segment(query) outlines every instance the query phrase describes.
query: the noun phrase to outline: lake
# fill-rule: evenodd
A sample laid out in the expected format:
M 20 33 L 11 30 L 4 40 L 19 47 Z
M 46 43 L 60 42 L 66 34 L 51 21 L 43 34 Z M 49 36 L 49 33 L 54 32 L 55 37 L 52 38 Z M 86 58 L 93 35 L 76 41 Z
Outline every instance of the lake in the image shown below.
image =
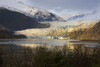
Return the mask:
M 87 41 L 73 40 L 65 40 L 51 39 L 0 39 L 0 46 L 4 46 L 16 48 L 17 47 L 12 47 L 15 46 L 19 46 L 24 47 L 22 46 L 27 47 L 33 47 L 38 45 L 42 45 L 53 46 L 59 46 L 70 45 L 72 49 L 74 47 L 72 46 L 79 45 L 80 44 L 81 46 L 81 44 L 84 45 L 86 46 L 84 47 L 95 47 L 100 45 L 100 43 L 97 41 Z

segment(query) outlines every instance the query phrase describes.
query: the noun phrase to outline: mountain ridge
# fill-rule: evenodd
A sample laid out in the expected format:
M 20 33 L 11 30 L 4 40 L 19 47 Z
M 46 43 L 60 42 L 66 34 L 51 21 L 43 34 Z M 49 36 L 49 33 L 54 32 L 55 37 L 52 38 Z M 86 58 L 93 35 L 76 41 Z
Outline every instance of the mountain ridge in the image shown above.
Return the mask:
M 17 3 L 26 7 L 22 10 L 18 9 L 14 7 L 11 7 L 3 5 L 2 7 L 4 7 L 12 11 L 16 11 L 26 15 L 27 16 L 34 18 L 39 22 L 53 21 L 64 21 L 62 22 L 66 21 L 62 18 L 48 11 L 41 9 L 30 6 L 27 5 L 23 3 Z
M 74 16 L 71 17 L 66 20 L 67 21 L 80 20 L 78 19 L 83 20 L 81 18 L 85 17 L 86 16 L 91 15 L 96 13 L 96 11 L 92 11 L 94 12 L 83 14 L 81 14 Z
M 11 11 L 5 8 L 1 9 L 0 10 L 0 24 L 1 24 L 8 29 L 12 31 L 21 30 L 33 28 L 46 28 L 50 27 L 50 25 L 41 23 L 39 23 L 33 18 L 27 16 L 21 13 L 15 11 Z

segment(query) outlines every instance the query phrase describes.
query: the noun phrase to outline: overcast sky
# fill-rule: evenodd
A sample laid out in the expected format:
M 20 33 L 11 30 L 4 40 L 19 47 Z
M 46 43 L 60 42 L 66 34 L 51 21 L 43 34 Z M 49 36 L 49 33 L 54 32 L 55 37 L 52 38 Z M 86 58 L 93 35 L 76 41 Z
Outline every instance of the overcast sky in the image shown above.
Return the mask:
M 97 9 L 98 7 L 99 9 L 100 4 L 100 0 L 18 0 L 15 1 L 23 2 L 26 4 L 36 7 L 47 10 L 56 14 L 64 18 L 65 19 L 72 16 L 78 15 L 78 14 L 91 12 Z M 0 0 L 0 2 L 4 4 L 5 2 L 5 5 L 12 5 L 10 4 L 15 5 L 17 5 L 12 1 L 14 1 L 16 0 L 4 0 Z

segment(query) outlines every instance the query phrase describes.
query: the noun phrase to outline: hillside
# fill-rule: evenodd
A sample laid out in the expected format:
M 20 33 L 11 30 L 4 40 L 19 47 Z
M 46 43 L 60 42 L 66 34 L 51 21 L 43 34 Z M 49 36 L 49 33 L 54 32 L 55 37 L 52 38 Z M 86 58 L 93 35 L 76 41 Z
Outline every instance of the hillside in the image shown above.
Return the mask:
M 0 23 L 0 39 L 13 39 L 22 38 L 26 38 L 26 36 L 22 35 L 15 35 L 14 32 L 7 30 L 7 28 L 6 28 L 2 25 Z
M 69 28 L 68 31 L 70 32 L 80 30 L 85 30 L 93 27 L 97 22 L 86 22 L 88 21 L 81 23 L 80 24 Z
M 4 8 L 0 9 L 0 24 L 2 24 L 4 26 L 8 29 L 13 31 L 20 30 L 28 29 L 33 28 L 47 28 L 50 26 L 47 24 L 43 24 L 39 23 L 33 18 L 27 16 L 21 13 L 12 11 Z
M 88 29 L 83 29 L 82 31 L 82 29 L 74 31 L 69 33 L 69 37 L 72 39 L 76 39 L 85 40 L 100 40 L 100 21 L 97 23 L 92 27 Z

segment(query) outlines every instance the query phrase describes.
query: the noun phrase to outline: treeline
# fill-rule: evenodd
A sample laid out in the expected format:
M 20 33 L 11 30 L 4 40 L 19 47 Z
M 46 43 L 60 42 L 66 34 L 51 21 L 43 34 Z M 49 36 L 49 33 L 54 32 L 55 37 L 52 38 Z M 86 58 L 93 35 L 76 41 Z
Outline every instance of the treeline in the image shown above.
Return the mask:
M 63 49 L 52 48 L 52 50 L 51 50 L 48 48 L 43 46 L 41 47 L 37 47 L 32 49 L 30 48 L 24 48 L 23 51 L 19 50 L 19 52 L 15 50 L 11 49 L 6 49 L 8 50 L 2 49 L 0 47 L 0 67 L 100 67 L 100 47 L 98 47 L 93 49 L 85 48 L 85 47 L 83 48 L 82 46 L 78 46 L 74 49 L 76 50 L 70 50 L 65 46 L 64 45 Z
M 82 29 L 71 32 L 69 34 L 70 39 L 74 39 L 85 40 L 100 40 L 100 22 L 96 23 L 92 28 L 88 29 Z

